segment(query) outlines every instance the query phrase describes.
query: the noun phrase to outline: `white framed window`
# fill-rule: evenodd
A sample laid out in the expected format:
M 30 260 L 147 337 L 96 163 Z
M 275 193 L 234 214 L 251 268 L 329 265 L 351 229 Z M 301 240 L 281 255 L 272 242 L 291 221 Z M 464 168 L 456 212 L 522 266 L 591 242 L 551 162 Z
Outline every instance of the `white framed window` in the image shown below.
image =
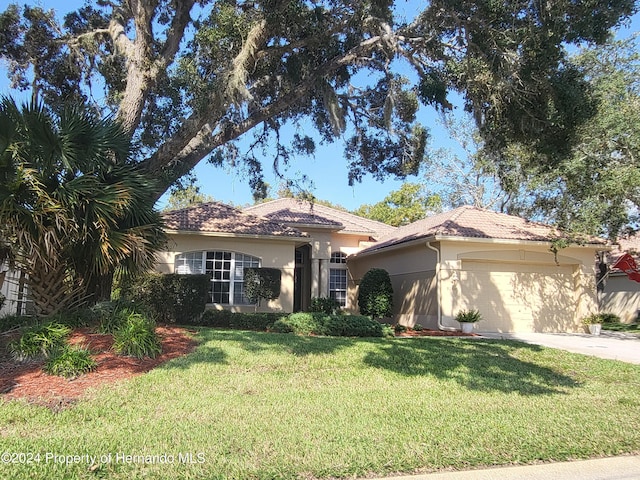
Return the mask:
M 329 296 L 338 302 L 341 307 L 345 307 L 347 298 L 347 269 L 330 269 L 329 282 Z
M 343 252 L 332 252 L 331 254 L 330 263 L 333 264 L 346 264 L 347 255 Z
M 343 252 L 332 252 L 330 259 L 331 268 L 329 270 L 329 296 L 338 302 L 341 307 L 345 307 L 347 303 L 347 272 L 346 261 L 347 255 Z
M 210 276 L 211 280 L 210 294 L 212 303 L 227 305 L 248 305 L 252 303 L 245 297 L 244 282 L 244 268 L 260 268 L 260 259 L 246 254 L 227 251 L 198 251 L 194 252 L 187 252 L 176 255 L 174 263 L 176 274 L 206 274 Z

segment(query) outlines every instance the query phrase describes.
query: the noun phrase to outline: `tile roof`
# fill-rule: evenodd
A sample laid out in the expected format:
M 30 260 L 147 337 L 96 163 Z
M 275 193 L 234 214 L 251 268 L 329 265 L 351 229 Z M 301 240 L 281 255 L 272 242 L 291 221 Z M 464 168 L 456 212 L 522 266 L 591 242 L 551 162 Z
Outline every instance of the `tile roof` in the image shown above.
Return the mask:
M 617 238 L 615 244 L 614 242 L 612 250 L 607 254 L 607 262 L 611 268 L 620 258 L 623 254 L 628 253 L 632 255 L 638 264 L 638 261 L 640 253 L 640 236 L 637 232 L 633 234 L 621 236 Z M 620 271 L 619 269 L 615 269 L 615 271 Z
M 300 225 L 331 228 L 346 233 L 364 233 L 378 239 L 397 230 L 397 228 L 383 223 L 371 220 L 343 211 L 315 203 L 289 198 L 283 198 L 245 208 L 243 211 L 262 216 L 268 219 L 294 226 Z
M 556 228 L 548 225 L 523 219 L 519 217 L 500 213 L 472 206 L 463 206 L 450 211 L 435 215 L 400 228 L 392 234 L 381 238 L 380 242 L 362 251 L 368 252 L 411 241 L 434 236 L 444 236 L 466 238 L 477 238 L 548 242 L 555 238 L 564 236 L 562 232 Z M 587 238 L 587 243 L 605 244 L 604 240 L 594 237 Z
M 167 212 L 163 216 L 166 228 L 170 230 L 209 233 L 222 233 L 239 235 L 258 236 L 294 237 L 307 237 L 304 233 L 285 225 L 244 212 L 236 208 L 217 202 L 210 202 L 191 207 Z

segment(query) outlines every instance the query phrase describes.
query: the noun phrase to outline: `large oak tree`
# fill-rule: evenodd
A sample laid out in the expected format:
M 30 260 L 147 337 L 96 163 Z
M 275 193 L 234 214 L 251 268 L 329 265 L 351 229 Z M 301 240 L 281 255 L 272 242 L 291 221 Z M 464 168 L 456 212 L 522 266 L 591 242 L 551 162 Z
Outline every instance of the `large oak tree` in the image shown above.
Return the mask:
M 498 153 L 514 140 L 539 152 L 541 161 L 553 163 L 572 146 L 575 128 L 594 113 L 584 75 L 568 61 L 565 45 L 604 41 L 611 27 L 635 12 L 634 0 L 500 0 L 435 0 L 415 3 L 421 7 L 414 17 L 407 20 L 397 17 L 391 0 L 98 0 L 66 16 L 61 26 L 53 14 L 36 7 L 9 6 L 0 16 L 0 57 L 8 61 L 15 87 L 28 89 L 51 104 L 84 100 L 115 113 L 127 132 L 143 143 L 137 159 L 140 167 L 160 180 L 156 198 L 203 159 L 247 168 L 253 189 L 263 190 L 259 155 L 268 146 L 277 164 L 287 161 L 294 152 L 313 153 L 314 137 L 327 141 L 344 138 L 351 182 L 366 174 L 403 176 L 416 171 L 424 157 L 427 132 L 414 116 L 420 102 L 442 110 L 450 108 L 449 92 L 458 92 L 472 113 L 487 146 Z M 299 127 L 292 143 L 285 146 L 279 139 L 285 123 Z M 248 132 L 254 133 L 241 152 L 237 141 Z

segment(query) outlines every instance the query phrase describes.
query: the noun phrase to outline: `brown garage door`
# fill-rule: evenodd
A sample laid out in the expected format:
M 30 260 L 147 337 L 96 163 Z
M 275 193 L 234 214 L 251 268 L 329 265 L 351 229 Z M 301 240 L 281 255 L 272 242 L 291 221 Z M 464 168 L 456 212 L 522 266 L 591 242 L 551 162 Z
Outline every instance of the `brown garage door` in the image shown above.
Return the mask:
M 571 330 L 575 323 L 576 296 L 575 291 L 574 270 L 573 266 L 567 266 L 470 261 L 463 261 L 460 279 L 460 303 L 463 307 L 479 309 L 483 314 L 484 319 L 478 326 L 479 331 L 513 332 L 554 332 Z

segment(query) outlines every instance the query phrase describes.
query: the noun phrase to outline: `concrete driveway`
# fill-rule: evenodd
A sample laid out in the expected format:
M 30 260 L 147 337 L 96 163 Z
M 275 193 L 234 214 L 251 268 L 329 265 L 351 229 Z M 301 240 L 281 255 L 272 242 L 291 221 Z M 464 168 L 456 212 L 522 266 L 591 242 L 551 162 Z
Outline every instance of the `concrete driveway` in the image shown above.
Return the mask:
M 640 364 L 640 336 L 621 333 L 604 331 L 599 336 L 575 333 L 479 333 L 487 338 L 510 339 L 552 348 L 562 349 L 567 351 L 636 364 Z

